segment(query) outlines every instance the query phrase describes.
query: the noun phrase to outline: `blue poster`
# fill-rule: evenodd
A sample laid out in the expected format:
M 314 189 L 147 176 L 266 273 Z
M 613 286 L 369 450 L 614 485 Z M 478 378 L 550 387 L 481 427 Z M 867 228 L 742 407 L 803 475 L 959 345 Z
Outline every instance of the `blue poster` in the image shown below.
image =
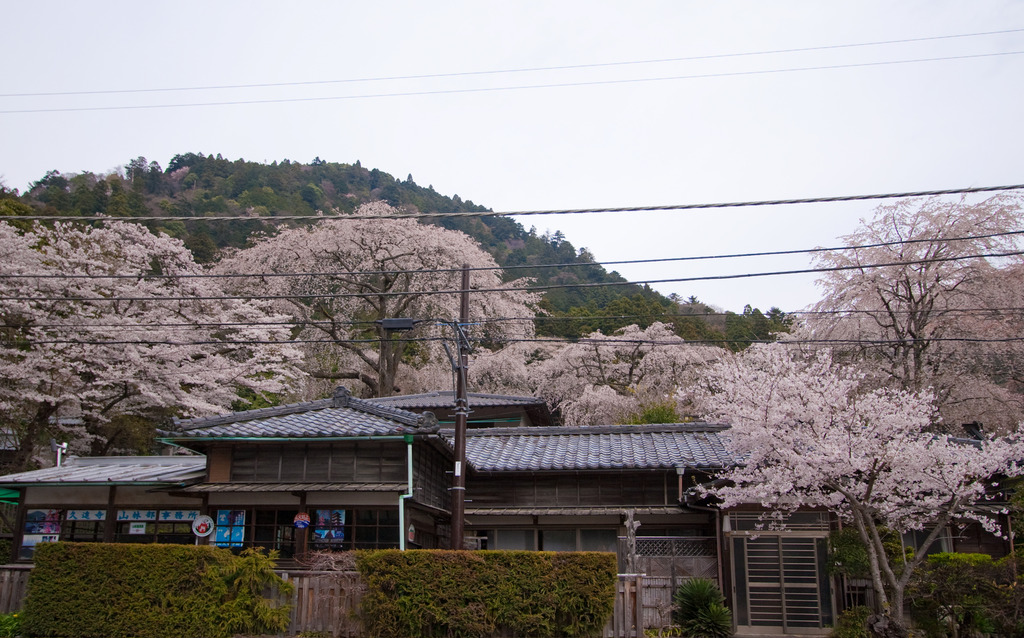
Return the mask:
M 216 528 L 214 540 L 214 544 L 219 547 L 239 547 L 243 546 L 245 530 L 245 510 L 218 510 L 216 518 Z

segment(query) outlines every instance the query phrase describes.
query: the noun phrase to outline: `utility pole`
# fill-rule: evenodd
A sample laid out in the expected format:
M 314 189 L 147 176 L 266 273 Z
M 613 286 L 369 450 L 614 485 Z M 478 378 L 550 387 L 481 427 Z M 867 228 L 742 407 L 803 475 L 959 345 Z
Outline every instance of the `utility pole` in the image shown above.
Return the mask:
M 455 461 L 452 491 L 451 549 L 464 550 L 465 520 L 465 492 L 467 423 L 469 410 L 468 404 L 467 379 L 469 344 L 464 328 L 469 322 L 469 264 L 464 264 L 462 268 L 460 303 L 460 320 L 456 327 L 457 351 L 456 379 L 455 442 Z

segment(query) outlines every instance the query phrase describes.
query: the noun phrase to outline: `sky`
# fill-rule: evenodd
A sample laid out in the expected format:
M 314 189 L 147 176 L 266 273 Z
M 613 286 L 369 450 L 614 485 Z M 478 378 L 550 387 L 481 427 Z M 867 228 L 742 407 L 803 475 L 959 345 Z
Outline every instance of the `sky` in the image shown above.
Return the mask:
M 196 152 L 257 161 L 357 162 L 499 211 L 517 211 L 754 201 L 1024 184 L 1024 1 L 793 2 L 337 2 L 0 2 L 6 26 L 0 45 L 0 180 L 23 191 L 50 170 L 108 172 L 141 155 L 164 166 L 178 153 Z M 576 248 L 586 247 L 600 262 L 796 250 L 839 245 L 878 204 L 860 202 L 684 211 L 521 217 L 518 221 L 541 232 L 561 230 Z M 820 298 L 812 274 L 653 284 L 655 288 L 738 312 L 746 305 L 797 311 Z M 610 266 L 632 281 L 644 281 L 797 270 L 813 266 L 808 254 L 790 256 Z

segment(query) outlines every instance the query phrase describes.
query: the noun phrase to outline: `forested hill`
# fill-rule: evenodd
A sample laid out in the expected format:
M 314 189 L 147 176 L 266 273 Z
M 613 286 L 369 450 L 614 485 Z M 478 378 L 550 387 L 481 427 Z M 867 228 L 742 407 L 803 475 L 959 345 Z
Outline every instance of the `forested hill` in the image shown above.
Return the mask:
M 114 217 L 171 216 L 184 219 L 214 216 L 238 216 L 242 220 L 193 222 L 155 221 L 148 226 L 182 239 L 201 263 L 215 260 L 219 248 L 243 246 L 254 231 L 272 232 L 276 224 L 266 223 L 265 218 L 290 215 L 314 215 L 317 211 L 349 213 L 367 201 L 382 200 L 396 207 L 423 213 L 479 212 L 490 210 L 456 195 L 446 196 L 416 184 L 411 174 L 403 180 L 381 171 L 356 164 L 329 163 L 316 158 L 309 165 L 286 160 L 269 164 L 189 153 L 174 156 L 166 168 L 140 157 L 128 162 L 124 171 L 109 174 L 48 172 L 22 195 L 0 188 L 0 214 L 47 214 L 73 217 L 102 214 Z M 683 338 L 729 341 L 767 338 L 769 332 L 784 329 L 789 322 L 775 309 L 764 315 L 754 308 L 737 314 L 714 314 L 711 308 L 693 299 L 682 303 L 642 286 L 628 284 L 618 273 L 606 271 L 585 249 L 578 249 L 559 232 L 539 234 L 507 216 L 436 218 L 430 222 L 464 232 L 481 244 L 502 267 L 544 264 L 580 264 L 573 267 L 552 267 L 509 271 L 510 278 L 529 274 L 539 285 L 614 282 L 624 284 L 589 288 L 558 288 L 544 296 L 543 308 L 558 319 L 540 322 L 538 333 L 572 338 L 599 329 L 608 332 L 633 322 L 645 326 L 656 320 L 670 321 Z

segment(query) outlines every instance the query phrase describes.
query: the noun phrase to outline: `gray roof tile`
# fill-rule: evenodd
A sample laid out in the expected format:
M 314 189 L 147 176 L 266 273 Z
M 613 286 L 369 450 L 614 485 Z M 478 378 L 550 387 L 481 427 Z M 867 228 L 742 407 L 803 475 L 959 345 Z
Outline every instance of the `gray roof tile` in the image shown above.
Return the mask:
M 195 419 L 174 420 L 177 431 L 162 433 L 169 440 L 187 440 L 225 438 L 318 438 L 368 436 L 385 436 L 434 432 L 439 428 L 431 413 L 419 414 L 351 397 L 344 388 L 340 388 L 333 398 Z
M 553 471 L 641 469 L 714 468 L 729 466 L 735 462 L 719 434 L 726 427 L 702 423 L 628 426 L 551 427 L 537 428 L 496 428 L 468 431 L 466 440 L 467 460 L 471 467 L 482 472 Z M 442 430 L 441 435 L 452 445 L 455 433 L 451 430 Z

